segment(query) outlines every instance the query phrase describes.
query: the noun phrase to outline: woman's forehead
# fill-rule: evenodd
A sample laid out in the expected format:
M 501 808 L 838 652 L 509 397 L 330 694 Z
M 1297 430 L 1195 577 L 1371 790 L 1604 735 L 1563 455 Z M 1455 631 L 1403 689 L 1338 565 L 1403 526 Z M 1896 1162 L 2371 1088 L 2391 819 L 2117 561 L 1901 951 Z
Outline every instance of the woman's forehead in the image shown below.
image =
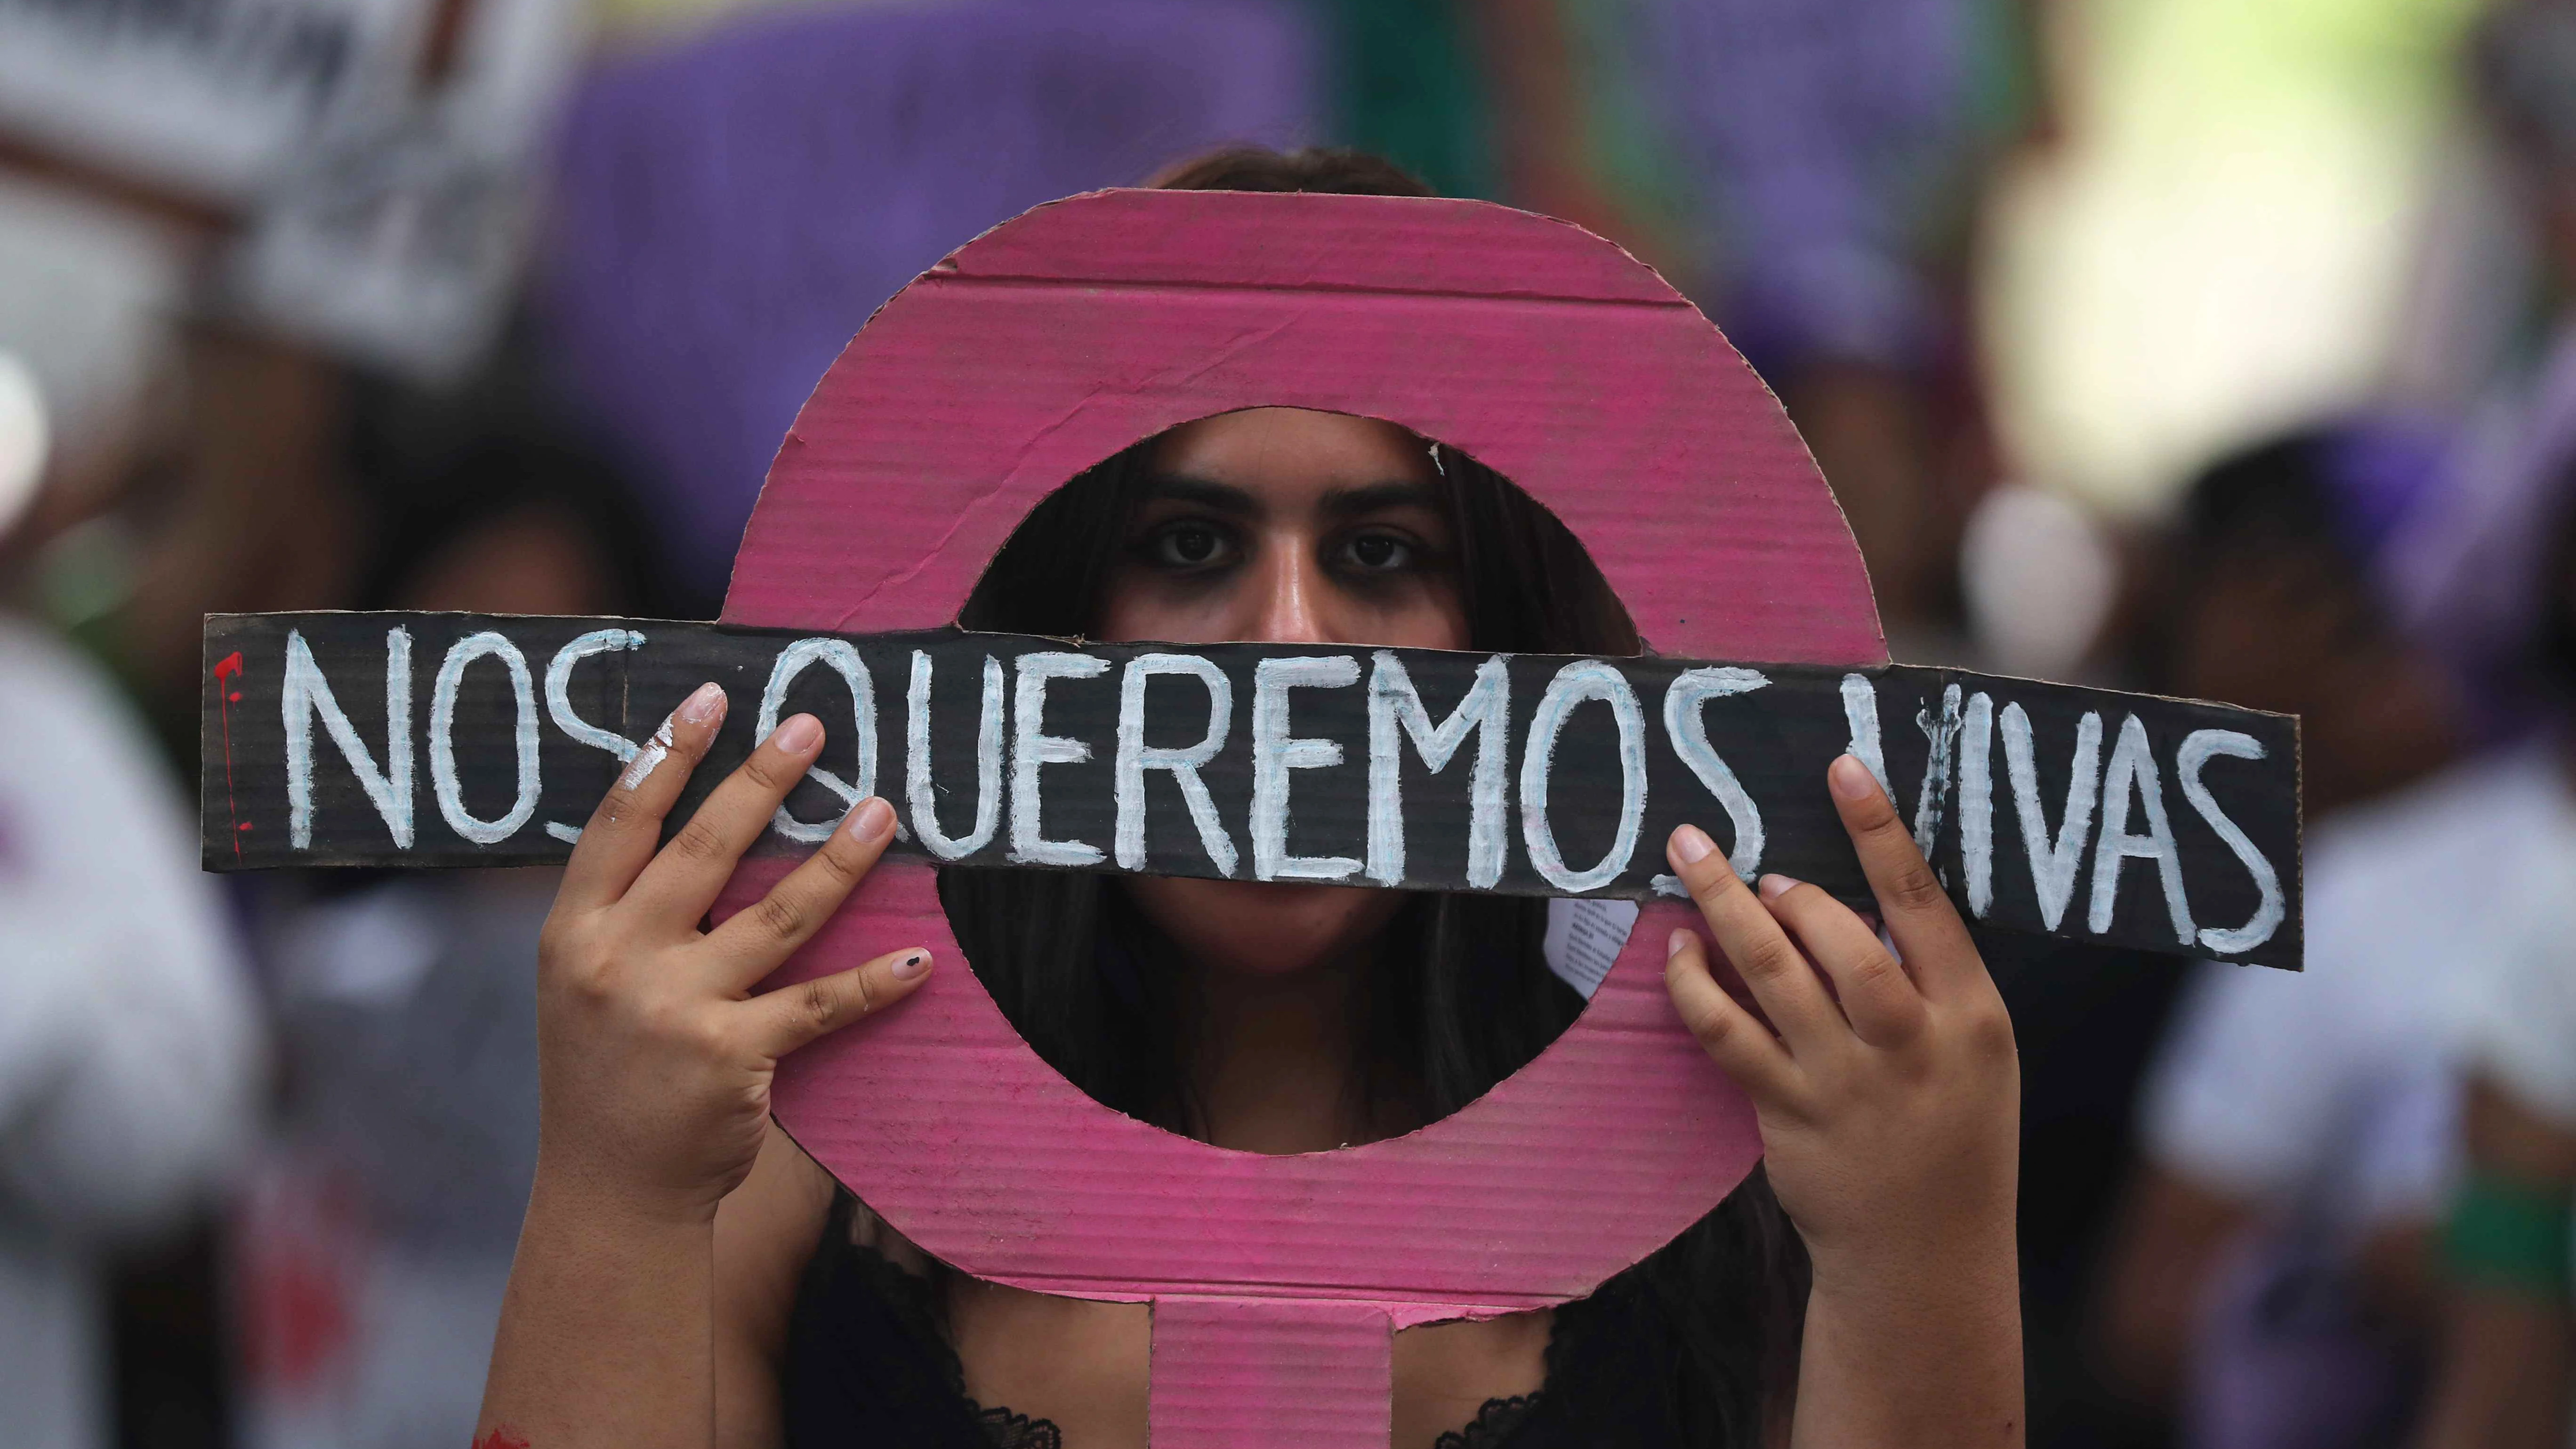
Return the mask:
M 1436 475 L 1429 444 L 1398 425 L 1378 419 L 1297 407 L 1273 406 L 1237 410 L 1183 424 L 1158 438 L 1147 453 L 1150 466 L 1159 474 L 1217 482 L 1263 495 L 1319 495 L 1328 491 L 1366 488 L 1388 482 L 1427 482 Z

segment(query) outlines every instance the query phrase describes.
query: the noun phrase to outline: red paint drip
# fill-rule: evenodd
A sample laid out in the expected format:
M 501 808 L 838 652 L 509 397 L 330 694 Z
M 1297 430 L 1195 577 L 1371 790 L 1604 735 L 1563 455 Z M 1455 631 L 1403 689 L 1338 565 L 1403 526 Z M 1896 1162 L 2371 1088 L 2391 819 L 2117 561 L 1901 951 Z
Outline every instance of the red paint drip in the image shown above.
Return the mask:
M 497 1425 L 473 1441 L 472 1449 L 529 1449 L 529 1441 L 506 1426 Z
M 242 857 L 240 835 L 251 827 L 239 819 L 233 780 L 232 748 L 229 735 L 229 704 L 242 698 L 238 691 L 226 692 L 221 690 L 221 681 L 242 676 L 245 666 L 242 652 L 236 651 L 213 666 L 212 672 L 222 696 L 221 712 L 227 787 L 227 804 L 234 824 L 233 841 L 236 860 Z M 527 1449 L 523 1442 L 514 1449 Z M 506 1449 L 505 1445 L 493 1449 Z

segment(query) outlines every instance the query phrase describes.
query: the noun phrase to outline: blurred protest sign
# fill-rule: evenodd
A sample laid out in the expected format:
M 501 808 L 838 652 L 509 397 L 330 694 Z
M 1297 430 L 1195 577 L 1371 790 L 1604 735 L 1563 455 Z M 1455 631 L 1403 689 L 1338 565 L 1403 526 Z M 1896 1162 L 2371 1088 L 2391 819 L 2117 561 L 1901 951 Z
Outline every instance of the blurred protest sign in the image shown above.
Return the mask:
M 0 120 L 16 137 L 202 200 L 248 203 L 265 193 L 288 158 L 306 145 L 326 118 L 395 90 L 408 92 L 430 6 L 425 0 L 218 0 L 189 4 L 134 3 L 130 0 L 8 0 L 0 5 Z
M 219 304 L 332 350 L 419 376 L 452 375 L 495 335 L 525 246 L 525 164 L 572 61 L 572 4 L 558 0 L 0 0 L 0 153 L 75 184 L 150 199 L 216 222 L 232 245 L 218 267 Z

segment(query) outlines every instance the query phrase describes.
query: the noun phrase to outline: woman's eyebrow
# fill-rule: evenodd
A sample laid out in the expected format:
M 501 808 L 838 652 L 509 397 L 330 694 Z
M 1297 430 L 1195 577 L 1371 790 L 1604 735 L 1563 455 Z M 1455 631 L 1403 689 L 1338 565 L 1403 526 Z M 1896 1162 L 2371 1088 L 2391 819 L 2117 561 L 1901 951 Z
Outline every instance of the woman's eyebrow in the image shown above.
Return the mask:
M 1259 500 L 1245 490 L 1204 479 L 1175 474 L 1157 474 L 1147 480 L 1143 493 L 1144 501 L 1174 501 L 1194 504 L 1221 513 L 1241 518 L 1257 517 L 1263 510 Z
M 1438 490 L 1427 484 L 1409 480 L 1396 480 L 1354 487 L 1332 489 L 1323 494 L 1317 507 L 1328 517 L 1347 518 L 1389 509 L 1416 508 L 1437 511 L 1443 506 Z

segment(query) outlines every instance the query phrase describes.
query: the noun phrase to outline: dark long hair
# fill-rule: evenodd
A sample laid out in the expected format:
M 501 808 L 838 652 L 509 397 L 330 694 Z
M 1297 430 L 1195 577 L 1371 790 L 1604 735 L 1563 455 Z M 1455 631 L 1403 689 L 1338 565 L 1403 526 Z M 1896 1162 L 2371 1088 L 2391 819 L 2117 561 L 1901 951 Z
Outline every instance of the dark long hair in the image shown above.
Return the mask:
M 1186 962 L 1109 879 L 1091 874 L 949 868 L 940 873 L 941 900 L 967 960 L 1024 1039 L 1054 1068 L 1104 1105 L 1187 1134 L 1199 1124 L 1184 1068 L 1189 1023 Z M 1365 1036 L 1355 1102 L 1371 1122 L 1426 1123 L 1458 1110 L 1531 1060 L 1576 1019 L 1584 1002 L 1547 967 L 1542 950 L 1546 903 L 1521 897 L 1422 894 L 1411 899 L 1379 939 L 1356 1012 Z M 1806 1279 L 1803 1251 L 1759 1172 L 1683 1236 L 1604 1287 L 1601 1297 L 1621 1297 L 1673 1351 L 1660 1377 L 1693 1444 L 1758 1445 L 1767 1410 L 1792 1384 Z M 1519 488 L 1455 448 L 1437 451 L 1474 650 L 1631 655 L 1643 647 L 1629 615 L 1572 532 Z M 1148 440 L 1093 467 L 1041 502 L 997 555 L 958 618 L 962 628 L 1069 636 L 1090 632 L 1146 477 Z M 1162 184 L 1207 189 L 1429 194 L 1390 164 L 1353 153 L 1230 151 L 1172 172 Z

